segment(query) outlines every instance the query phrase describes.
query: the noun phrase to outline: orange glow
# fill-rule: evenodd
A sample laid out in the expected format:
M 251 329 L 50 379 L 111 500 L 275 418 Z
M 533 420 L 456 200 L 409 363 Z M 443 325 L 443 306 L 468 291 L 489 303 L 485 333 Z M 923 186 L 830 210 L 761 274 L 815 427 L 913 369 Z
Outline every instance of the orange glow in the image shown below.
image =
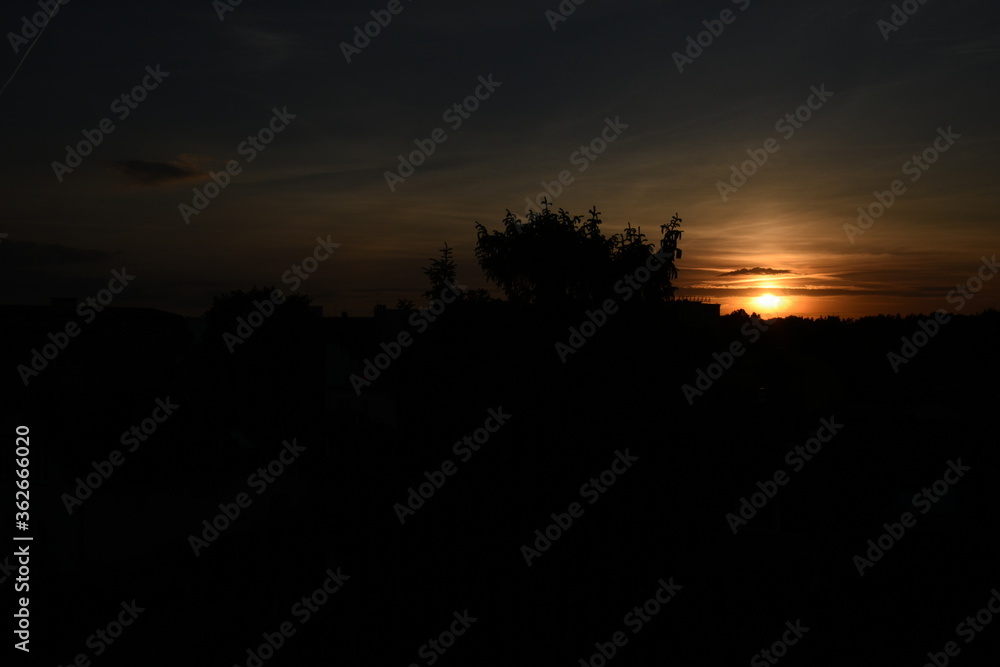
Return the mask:
M 782 299 L 769 293 L 755 298 L 755 303 L 765 310 L 773 310 L 782 303 Z
M 795 313 L 795 299 L 785 296 L 778 296 L 771 292 L 768 292 L 762 295 L 746 298 L 742 307 L 748 312 L 756 312 L 761 315 L 769 317 L 774 316 L 785 316 Z

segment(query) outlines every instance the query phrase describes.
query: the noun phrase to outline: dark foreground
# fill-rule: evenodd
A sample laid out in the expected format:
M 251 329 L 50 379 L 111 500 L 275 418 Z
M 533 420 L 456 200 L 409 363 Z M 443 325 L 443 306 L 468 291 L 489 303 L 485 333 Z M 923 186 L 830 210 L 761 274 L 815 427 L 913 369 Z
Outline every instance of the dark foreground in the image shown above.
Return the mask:
M 758 325 L 742 316 L 697 323 L 670 313 L 619 312 L 562 363 L 554 347 L 586 316 L 578 313 L 541 318 L 488 304 L 465 304 L 418 334 L 401 318 L 269 321 L 230 354 L 219 333 L 162 313 L 118 313 L 98 321 L 25 386 L 13 371 L 5 381 L 5 488 L 14 493 L 16 426 L 30 428 L 30 593 L 19 593 L 13 543 L 1 562 L 10 639 L 17 597 L 30 596 L 31 659 L 39 664 L 398 665 L 559 665 L 745 664 L 860 665 L 993 665 L 1000 650 L 997 413 L 999 314 L 954 318 L 895 371 L 886 356 L 919 329 L 918 319 L 870 318 L 859 322 L 774 320 Z M 61 323 L 60 314 L 42 310 L 7 315 L 6 369 L 22 365 Z M 359 395 L 350 381 L 402 330 L 414 337 Z M 735 341 L 743 354 L 725 357 Z

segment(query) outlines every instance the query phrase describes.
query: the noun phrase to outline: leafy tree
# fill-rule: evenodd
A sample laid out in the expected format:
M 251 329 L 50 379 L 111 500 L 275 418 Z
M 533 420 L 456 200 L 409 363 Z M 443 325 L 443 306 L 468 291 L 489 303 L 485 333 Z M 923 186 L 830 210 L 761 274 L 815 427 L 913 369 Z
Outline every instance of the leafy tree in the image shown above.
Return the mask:
M 545 201 L 541 212 L 529 211 L 527 224 L 508 210 L 504 219 L 504 230 L 490 232 L 480 223 L 476 223 L 478 235 L 476 256 L 487 278 L 499 286 L 512 303 L 549 308 L 583 304 L 590 305 L 608 296 L 622 276 L 631 275 L 657 250 L 641 231 L 628 225 L 623 233 L 605 237 L 601 231 L 601 213 L 593 207 L 588 218 L 573 216 L 561 208 L 554 213 Z M 682 220 L 675 215 L 670 223 L 661 226 L 664 236 L 660 243 L 665 266 L 653 272 L 638 292 L 641 301 L 662 302 L 671 298 L 676 288 L 670 282 L 678 275 L 673 261 L 681 255 L 677 245 L 681 232 L 678 228 Z
M 443 290 L 455 285 L 457 277 L 457 265 L 453 258 L 453 250 L 446 242 L 441 250 L 441 259 L 431 259 L 431 266 L 421 269 L 430 281 L 430 288 L 422 294 L 427 299 L 437 298 Z
M 443 291 L 457 285 L 457 265 L 453 258 L 453 250 L 445 243 L 439 259 L 431 259 L 431 266 L 421 269 L 430 281 L 430 288 L 424 292 L 423 296 L 429 300 L 439 298 Z M 478 289 L 469 291 L 463 291 L 458 298 L 462 301 L 473 302 L 483 302 L 492 300 L 486 289 Z

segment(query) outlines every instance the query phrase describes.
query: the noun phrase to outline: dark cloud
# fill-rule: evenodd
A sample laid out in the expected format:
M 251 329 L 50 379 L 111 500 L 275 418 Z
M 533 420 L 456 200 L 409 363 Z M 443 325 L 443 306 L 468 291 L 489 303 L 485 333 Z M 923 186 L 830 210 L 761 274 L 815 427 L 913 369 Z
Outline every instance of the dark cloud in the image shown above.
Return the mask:
M 757 267 L 751 268 L 743 268 L 726 273 L 718 274 L 721 276 L 756 275 L 768 275 L 789 274 L 793 271 L 787 270 Z
M 133 182 L 142 185 L 151 186 L 203 177 L 205 173 L 196 167 L 189 158 L 182 156 L 170 162 L 161 162 L 138 160 L 117 161 L 112 164 L 120 173 Z
M 45 265 L 59 265 L 101 263 L 106 263 L 117 253 L 98 250 L 79 248 L 57 244 L 46 244 L 27 241 L 4 241 L 0 261 L 5 269 L 33 268 Z

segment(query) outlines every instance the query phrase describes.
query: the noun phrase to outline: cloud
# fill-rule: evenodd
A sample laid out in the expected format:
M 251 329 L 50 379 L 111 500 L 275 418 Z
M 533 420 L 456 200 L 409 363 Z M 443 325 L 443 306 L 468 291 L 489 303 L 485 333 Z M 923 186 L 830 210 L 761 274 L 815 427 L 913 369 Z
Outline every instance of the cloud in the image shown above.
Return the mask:
M 789 288 L 730 288 L 719 286 L 706 285 L 687 288 L 682 289 L 684 296 L 701 296 L 739 298 L 760 296 L 766 294 L 773 294 L 777 296 L 816 297 L 829 297 L 833 296 L 844 297 L 876 296 L 909 297 L 923 297 L 935 293 L 929 288 L 918 293 L 913 290 L 875 289 L 862 289 L 815 287 Z
M 197 167 L 193 158 L 183 155 L 170 162 L 162 162 L 139 160 L 116 161 L 112 164 L 120 173 L 133 182 L 145 186 L 154 186 L 179 181 L 189 180 L 203 177 L 207 174 Z
M 117 253 L 90 249 L 84 249 L 58 244 L 49 244 L 26 241 L 8 241 L 3 244 L 3 265 L 5 269 L 35 268 L 44 265 L 60 265 L 94 263 L 108 263 Z
M 790 270 L 755 267 L 751 268 L 742 268 L 730 272 L 719 274 L 719 276 L 755 275 L 768 275 L 789 274 L 793 272 Z

